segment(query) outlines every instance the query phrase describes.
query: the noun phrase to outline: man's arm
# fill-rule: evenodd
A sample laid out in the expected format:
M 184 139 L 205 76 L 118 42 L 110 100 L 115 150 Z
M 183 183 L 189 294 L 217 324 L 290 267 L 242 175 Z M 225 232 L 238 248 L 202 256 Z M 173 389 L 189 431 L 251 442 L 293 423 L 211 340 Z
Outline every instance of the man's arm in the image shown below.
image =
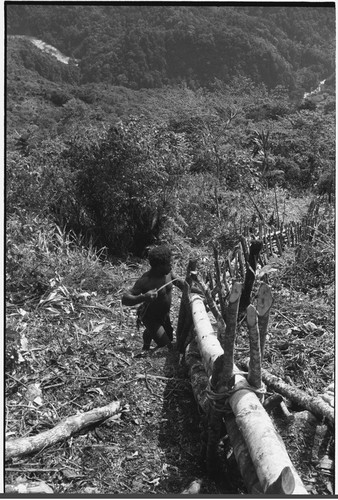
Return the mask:
M 148 302 L 148 303 L 156 299 L 157 297 L 157 291 L 155 288 L 154 290 L 150 290 L 145 293 L 141 293 L 137 295 L 136 295 L 130 291 L 125 292 L 122 297 L 122 304 L 126 306 L 133 306 L 139 304 L 143 302 Z
M 148 303 L 157 298 L 157 290 L 155 289 L 150 290 L 146 290 L 146 283 L 142 276 L 135 284 L 133 288 L 125 292 L 122 297 L 122 304 L 126 306 L 133 306 L 144 302 L 148 302 Z

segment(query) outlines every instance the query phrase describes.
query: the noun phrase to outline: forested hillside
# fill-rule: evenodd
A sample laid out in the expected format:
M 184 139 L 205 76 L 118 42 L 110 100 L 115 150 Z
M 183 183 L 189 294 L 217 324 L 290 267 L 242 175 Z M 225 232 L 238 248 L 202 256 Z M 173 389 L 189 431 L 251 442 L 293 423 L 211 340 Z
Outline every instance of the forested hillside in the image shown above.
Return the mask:
M 270 89 L 282 84 L 292 91 L 303 92 L 312 88 L 322 79 L 331 75 L 334 71 L 335 57 L 334 53 L 335 20 L 334 7 L 242 6 L 132 6 L 59 5 L 54 7 L 52 17 L 49 5 L 7 5 L 7 35 L 23 34 L 37 37 L 54 46 L 69 56 L 80 61 L 76 74 L 79 83 L 104 82 L 136 89 L 143 88 L 157 88 L 185 81 L 192 88 L 212 85 L 217 78 L 228 84 L 234 76 L 250 77 L 255 83 L 263 83 Z M 30 64 L 26 59 L 25 65 Z

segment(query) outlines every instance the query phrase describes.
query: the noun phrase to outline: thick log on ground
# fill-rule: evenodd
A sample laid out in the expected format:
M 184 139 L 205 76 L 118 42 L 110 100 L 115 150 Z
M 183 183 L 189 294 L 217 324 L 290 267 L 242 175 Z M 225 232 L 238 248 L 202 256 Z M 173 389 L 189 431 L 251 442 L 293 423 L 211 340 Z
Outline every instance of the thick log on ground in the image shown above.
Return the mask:
M 313 397 L 306 393 L 306 392 L 299 389 L 294 386 L 291 386 L 279 378 L 271 374 L 266 370 L 262 368 L 262 379 L 267 385 L 286 397 L 303 408 L 308 410 L 320 419 L 325 418 L 330 426 L 334 427 L 334 409 L 329 404 L 325 403 L 320 396 Z M 247 368 L 247 363 L 241 363 L 242 368 Z
M 191 307 L 195 331 L 198 344 L 205 370 L 208 376 L 213 375 L 214 364 L 217 359 L 221 357 L 224 359 L 224 352 L 217 338 L 217 334 L 215 333 L 208 316 L 202 298 L 196 294 L 190 294 L 189 298 Z
M 196 338 L 194 339 L 189 344 L 186 349 L 185 354 L 185 362 L 188 369 L 191 384 L 194 396 L 197 403 L 204 413 L 207 414 L 209 404 L 207 391 L 208 385 L 209 380 L 204 368 L 201 358 Z
M 237 434 L 239 440 L 241 435 L 248 450 L 245 458 L 245 447 L 242 442 L 239 446 L 242 450 L 241 473 L 244 479 L 252 460 L 261 488 L 264 492 L 277 488 L 285 488 L 290 494 L 290 481 L 285 481 L 290 477 L 289 470 L 291 470 L 294 481 L 294 494 L 308 494 L 292 464 L 282 441 L 275 429 L 269 416 L 264 409 L 257 396 L 248 386 L 247 382 L 243 375 L 236 373 L 235 378 L 236 391 L 230 395 L 228 401 L 235 417 L 235 422 L 240 430 Z M 204 377 L 199 367 L 198 384 L 203 388 L 210 376 L 212 381 L 216 374 L 219 378 L 217 386 L 221 390 L 222 372 L 223 374 L 222 359 L 224 365 L 224 353 L 215 334 L 201 298 L 197 295 L 191 294 L 190 299 L 197 343 L 203 364 L 206 373 Z M 218 420 L 215 426 L 215 435 L 211 435 L 211 444 L 213 445 L 217 433 L 218 425 Z M 257 482 L 250 477 L 250 485 L 251 489 Z M 278 493 L 285 494 L 284 489 Z
M 225 423 L 227 431 L 237 464 L 245 485 L 249 494 L 262 494 L 263 490 L 260 484 L 246 444 L 236 422 L 234 414 L 226 416 Z
M 258 478 L 252 462 L 245 442 L 241 433 L 239 430 L 233 415 L 229 415 L 225 420 L 226 427 L 239 469 L 248 493 L 264 493 L 260 486 Z M 195 338 L 187 347 L 185 353 L 185 362 L 188 368 L 189 375 L 194 396 L 197 403 L 206 417 L 209 411 L 208 389 L 209 383 L 209 379 L 205 371 L 199 350 L 197 341 Z
M 111 403 L 105 407 L 97 408 L 85 413 L 69 417 L 57 424 L 54 428 L 33 436 L 6 441 L 5 452 L 6 459 L 22 456 L 39 451 L 60 441 L 70 437 L 79 431 L 103 421 L 117 413 L 120 407 L 120 402 L 116 401 Z
M 264 492 L 271 491 L 271 488 L 286 487 L 288 491 L 274 491 L 274 493 L 287 494 L 307 494 L 307 491 L 291 462 L 286 449 L 269 416 L 263 407 L 256 394 L 249 388 L 244 387 L 248 384 L 242 375 L 235 375 L 235 385 L 238 390 L 231 395 L 229 399 L 229 403 L 233 411 L 238 426 L 246 444 L 261 486 Z M 284 468 L 289 468 L 292 472 L 294 483 L 294 489 L 290 492 L 289 482 L 282 480 L 281 476 L 285 475 Z M 243 384 L 243 389 L 238 388 Z M 289 473 L 285 474 L 289 477 Z

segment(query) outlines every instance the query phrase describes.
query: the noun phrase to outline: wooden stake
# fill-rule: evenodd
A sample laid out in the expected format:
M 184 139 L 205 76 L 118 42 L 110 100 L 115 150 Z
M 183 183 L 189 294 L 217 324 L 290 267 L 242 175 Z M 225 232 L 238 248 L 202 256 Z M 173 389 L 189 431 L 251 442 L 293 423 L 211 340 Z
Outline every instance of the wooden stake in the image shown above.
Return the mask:
M 241 236 L 240 239 L 241 244 L 245 260 L 246 264 L 248 263 L 249 257 L 249 253 L 247 241 L 245 237 Z
M 252 289 L 253 287 L 257 265 L 257 261 L 259 254 L 262 249 L 262 241 L 256 240 L 251 243 L 250 250 L 243 289 L 240 301 L 239 310 L 241 313 L 244 312 L 250 303 Z
M 257 305 L 258 321 L 258 325 L 260 340 L 260 344 L 261 358 L 263 361 L 266 338 L 268 327 L 269 317 L 271 306 L 272 308 L 273 300 L 270 287 L 265 283 L 261 283 L 258 293 Z
M 239 244 L 237 250 L 238 260 L 240 269 L 240 273 L 243 279 L 245 278 L 246 274 L 246 267 L 244 262 L 244 258 L 242 250 L 241 244 Z
M 193 258 L 190 258 L 188 263 L 185 282 L 182 294 L 180 306 L 176 331 L 177 348 L 180 353 L 184 353 L 184 345 L 192 325 L 192 321 L 191 310 L 189 300 L 190 287 L 193 281 L 192 277 L 192 273 L 196 272 L 197 263 L 197 259 Z
M 231 377 L 233 373 L 234 361 L 234 348 L 235 342 L 237 321 L 238 315 L 239 303 L 242 291 L 242 284 L 238 282 L 234 282 L 232 288 L 226 313 L 227 320 L 226 325 L 225 335 L 221 342 L 225 354 L 224 367 L 224 383 L 227 384 Z
M 215 268 L 216 276 L 216 281 L 218 288 L 218 293 L 220 304 L 221 311 L 224 321 L 226 321 L 226 312 L 225 299 L 224 288 L 222 284 L 221 277 L 221 273 L 218 255 L 218 251 L 215 245 L 213 245 L 214 259 Z
M 190 285 L 185 281 L 182 294 L 179 312 L 177 327 L 176 332 L 177 348 L 180 353 L 184 353 L 184 345 L 193 322 L 192 319 L 191 310 L 189 301 Z
M 248 383 L 253 387 L 260 389 L 262 385 L 261 370 L 261 356 L 257 313 L 255 308 L 253 305 L 249 305 L 247 309 L 247 322 L 249 330 L 250 352 L 250 358 L 248 374 Z

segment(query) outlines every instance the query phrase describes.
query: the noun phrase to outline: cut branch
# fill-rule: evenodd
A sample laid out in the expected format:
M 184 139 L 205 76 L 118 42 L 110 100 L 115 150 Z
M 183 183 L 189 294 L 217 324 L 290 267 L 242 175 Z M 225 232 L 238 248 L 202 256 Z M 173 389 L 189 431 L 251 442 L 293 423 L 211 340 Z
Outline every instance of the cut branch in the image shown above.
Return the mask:
M 250 359 L 248 373 L 248 381 L 251 386 L 260 389 L 262 384 L 261 371 L 261 353 L 259 336 L 258 325 L 258 321 L 256 309 L 253 305 L 249 305 L 247 309 L 247 322 L 249 331 L 250 353 Z
M 112 416 L 120 409 L 120 402 L 117 401 L 103 407 L 94 409 L 88 412 L 82 414 L 69 417 L 58 424 L 54 428 L 33 436 L 25 438 L 20 438 L 7 441 L 5 452 L 6 459 L 22 456 L 37 452 L 60 441 L 70 437 L 79 431 L 103 421 Z
M 332 427 L 334 426 L 334 409 L 329 405 L 319 396 L 312 397 L 304 391 L 288 384 L 276 376 L 272 375 L 266 370 L 262 368 L 262 379 L 267 385 L 303 408 L 308 410 L 320 419 L 325 418 Z M 247 369 L 247 362 L 241 363 L 242 367 Z
M 257 304 L 258 322 L 258 326 L 260 338 L 260 344 L 261 358 L 263 361 L 265 344 L 267 333 L 269 318 L 270 310 L 273 303 L 273 299 L 270 287 L 266 283 L 262 283 L 259 289 L 258 296 Z

